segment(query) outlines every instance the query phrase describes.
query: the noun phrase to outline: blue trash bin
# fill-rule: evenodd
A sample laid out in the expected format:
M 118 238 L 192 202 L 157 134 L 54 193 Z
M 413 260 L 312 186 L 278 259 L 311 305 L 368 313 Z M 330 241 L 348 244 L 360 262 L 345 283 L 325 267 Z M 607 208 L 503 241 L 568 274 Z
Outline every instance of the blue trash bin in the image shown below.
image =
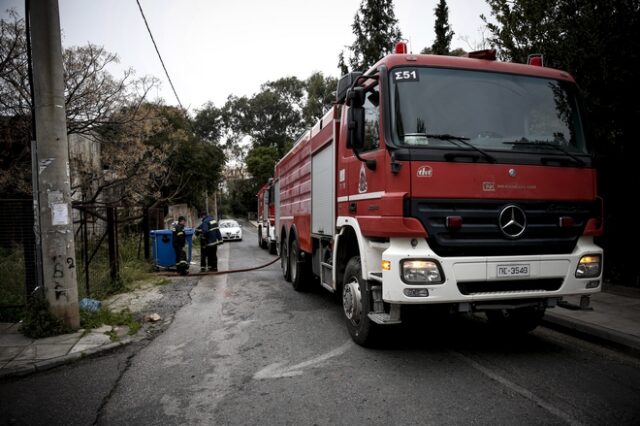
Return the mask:
M 172 243 L 173 234 L 171 230 L 167 229 L 160 230 L 150 230 L 150 236 L 152 248 L 152 254 L 155 268 L 168 268 L 175 267 L 176 263 L 176 255 Z M 187 260 L 190 264 L 192 256 L 192 241 L 194 232 L 193 228 L 185 228 L 186 244 L 185 248 L 187 256 Z

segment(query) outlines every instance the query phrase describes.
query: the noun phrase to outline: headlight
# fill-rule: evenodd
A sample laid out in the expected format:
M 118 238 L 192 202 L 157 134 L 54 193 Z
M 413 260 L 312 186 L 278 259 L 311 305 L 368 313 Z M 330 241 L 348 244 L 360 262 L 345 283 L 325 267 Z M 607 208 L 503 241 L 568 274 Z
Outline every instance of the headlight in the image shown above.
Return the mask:
M 601 269 L 602 259 L 600 255 L 587 255 L 581 257 L 577 268 L 575 274 L 575 278 L 590 278 L 597 277 L 601 274 Z
M 441 271 L 439 263 L 433 260 L 403 260 L 401 263 L 401 277 L 404 282 L 408 284 L 439 284 L 444 282 L 444 275 Z

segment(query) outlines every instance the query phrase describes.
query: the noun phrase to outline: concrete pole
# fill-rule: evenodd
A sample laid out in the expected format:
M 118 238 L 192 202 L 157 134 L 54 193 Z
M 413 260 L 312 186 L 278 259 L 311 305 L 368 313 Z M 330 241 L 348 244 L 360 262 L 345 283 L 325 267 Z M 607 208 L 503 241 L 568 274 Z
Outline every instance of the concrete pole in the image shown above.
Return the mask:
M 76 259 L 71 205 L 69 161 L 64 92 L 64 83 L 58 0 L 42 0 L 32 2 L 30 11 L 35 107 L 36 139 L 38 166 L 38 197 L 33 198 L 40 201 L 36 212 L 39 216 L 43 271 L 43 284 L 51 313 L 73 329 L 79 328 L 79 312 L 76 273 Z

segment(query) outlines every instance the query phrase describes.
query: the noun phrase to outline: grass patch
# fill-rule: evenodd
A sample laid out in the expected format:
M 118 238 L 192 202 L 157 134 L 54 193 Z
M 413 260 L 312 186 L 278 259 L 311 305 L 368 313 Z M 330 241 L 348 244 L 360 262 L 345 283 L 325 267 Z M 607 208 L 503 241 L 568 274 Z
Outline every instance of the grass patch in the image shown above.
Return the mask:
M 127 326 L 129 329 L 128 335 L 133 335 L 137 333 L 141 327 L 140 323 L 134 319 L 133 315 L 126 309 L 119 312 L 112 312 L 105 308 L 102 308 L 97 311 L 88 311 L 80 310 L 81 328 L 90 329 L 98 328 L 104 325 L 117 326 Z M 108 333 L 113 340 L 118 338 L 114 330 L 113 332 Z
M 129 291 L 136 287 L 136 282 L 146 280 L 153 276 L 148 261 L 140 258 L 138 253 L 139 237 L 131 236 L 122 238 L 119 242 L 119 279 L 115 281 L 111 280 L 108 255 L 106 244 L 102 245 L 89 265 L 89 293 L 87 294 L 85 282 L 85 271 L 80 250 L 81 246 L 77 245 L 78 253 L 78 269 L 79 297 L 89 297 L 102 300 L 112 295 Z
M 25 309 L 22 307 L 7 307 L 9 306 L 26 305 L 26 299 L 25 266 L 23 247 L 15 245 L 9 248 L 4 247 L 0 249 L 0 290 L 0 322 L 15 322 L 22 318 L 25 314 Z
M 24 317 L 19 329 L 27 337 L 36 339 L 68 333 L 73 330 L 64 325 L 62 321 L 53 316 L 49 311 L 49 303 L 42 294 L 38 293 L 31 297 L 24 312 Z

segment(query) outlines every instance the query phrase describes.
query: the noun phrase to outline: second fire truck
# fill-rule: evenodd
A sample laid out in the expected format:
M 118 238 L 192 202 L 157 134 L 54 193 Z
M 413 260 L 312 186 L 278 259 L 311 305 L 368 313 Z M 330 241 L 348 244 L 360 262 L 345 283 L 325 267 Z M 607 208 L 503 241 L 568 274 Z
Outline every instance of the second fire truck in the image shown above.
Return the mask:
M 257 194 L 258 202 L 258 218 L 257 216 L 258 243 L 261 248 L 269 249 L 270 254 L 277 254 L 277 246 L 275 228 L 273 184 L 273 180 L 270 180 L 260 188 Z

